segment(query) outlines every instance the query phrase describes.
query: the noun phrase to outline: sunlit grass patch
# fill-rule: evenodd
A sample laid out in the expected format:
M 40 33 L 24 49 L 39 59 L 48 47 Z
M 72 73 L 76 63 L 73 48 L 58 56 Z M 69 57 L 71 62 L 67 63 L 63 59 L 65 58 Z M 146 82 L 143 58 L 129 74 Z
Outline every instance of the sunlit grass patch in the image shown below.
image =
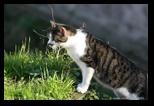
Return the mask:
M 7 100 L 97 100 L 101 97 L 97 91 L 97 86 L 99 85 L 92 81 L 91 85 L 89 89 L 85 94 L 81 94 L 76 92 L 76 88 L 77 84 L 81 82 L 82 79 L 80 70 L 79 69 L 72 60 L 67 54 L 65 50 L 63 49 L 52 50 L 47 48 L 45 53 L 36 49 L 32 52 L 30 49 L 30 37 L 28 40 L 28 45 L 26 42 L 27 40 L 23 41 L 21 46 L 15 46 L 15 51 L 13 52 L 8 53 L 4 51 L 4 99 Z M 103 99 L 108 99 L 108 97 L 104 97 L 106 98 L 100 98 Z

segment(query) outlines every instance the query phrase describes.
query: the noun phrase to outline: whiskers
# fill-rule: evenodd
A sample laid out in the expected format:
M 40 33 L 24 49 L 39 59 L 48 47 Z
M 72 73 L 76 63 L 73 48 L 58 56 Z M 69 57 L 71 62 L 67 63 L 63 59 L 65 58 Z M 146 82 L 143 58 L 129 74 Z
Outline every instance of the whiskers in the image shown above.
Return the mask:
M 45 35 L 41 34 L 37 32 L 37 31 L 33 29 L 33 32 L 40 36 L 40 40 L 42 36 L 43 38 L 43 44 L 44 42 L 44 38 L 48 38 L 48 33 L 50 33 L 52 29 L 52 25 L 51 27 L 46 28 L 48 29 L 43 30 L 41 30 L 47 34 Z M 53 9 L 51 5 L 47 5 L 50 7 L 52 14 L 52 18 L 55 23 L 53 12 Z

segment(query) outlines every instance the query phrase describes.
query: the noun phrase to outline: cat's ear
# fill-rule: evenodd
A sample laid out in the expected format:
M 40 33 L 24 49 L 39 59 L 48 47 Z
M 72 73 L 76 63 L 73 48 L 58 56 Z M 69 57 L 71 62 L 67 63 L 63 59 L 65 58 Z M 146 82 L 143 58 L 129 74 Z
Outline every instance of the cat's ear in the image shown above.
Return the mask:
M 67 31 L 63 26 L 59 25 L 57 25 L 54 21 L 50 21 L 50 23 L 53 28 L 57 27 L 60 31 L 62 33 L 65 35 L 67 32 Z
M 58 26 L 58 28 L 62 34 L 63 32 L 64 36 L 67 32 L 67 31 L 64 27 L 60 26 Z
M 54 21 L 50 21 L 50 23 L 53 28 L 56 27 L 56 23 Z

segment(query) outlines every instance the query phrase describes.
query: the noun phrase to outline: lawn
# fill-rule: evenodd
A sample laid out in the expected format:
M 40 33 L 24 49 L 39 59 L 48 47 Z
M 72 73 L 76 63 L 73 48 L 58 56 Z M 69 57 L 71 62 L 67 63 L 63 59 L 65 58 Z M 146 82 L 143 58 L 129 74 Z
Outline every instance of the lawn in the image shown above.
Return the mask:
M 16 44 L 14 52 L 8 52 L 10 53 L 4 51 L 4 100 L 109 100 L 112 98 L 111 97 L 99 91 L 100 88 L 98 84 L 93 80 L 91 83 L 89 90 L 84 94 L 77 93 L 76 90 L 77 84 L 81 82 L 81 78 L 82 79 L 80 70 L 68 55 L 64 49 L 50 50 L 52 49 L 47 48 L 45 52 L 39 51 L 40 50 L 36 49 L 33 51 L 31 51 L 30 46 L 30 38 L 24 40 L 21 46 L 17 45 Z

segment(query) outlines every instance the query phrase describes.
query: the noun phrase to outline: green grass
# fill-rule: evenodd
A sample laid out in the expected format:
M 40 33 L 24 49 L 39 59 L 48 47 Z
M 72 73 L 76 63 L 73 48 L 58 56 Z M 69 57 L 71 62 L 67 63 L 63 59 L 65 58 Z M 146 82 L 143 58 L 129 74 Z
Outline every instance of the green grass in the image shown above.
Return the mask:
M 109 99 L 109 96 L 103 96 L 97 91 L 98 85 L 96 82 L 92 81 L 91 85 L 89 89 L 85 94 L 81 94 L 76 92 L 76 88 L 77 84 L 81 82 L 81 74 L 78 67 L 75 64 L 72 60 L 66 53 L 66 51 L 62 49 L 62 50 L 58 49 L 56 50 L 46 49 L 46 52 L 44 53 L 36 49 L 34 52 L 30 51 L 30 37 L 28 40 L 28 44 L 26 44 L 26 38 L 25 41 L 21 43 L 23 44 L 20 46 L 15 46 L 15 51 L 11 53 L 12 52 L 8 53 L 4 51 L 4 99 L 7 100 L 92 100 L 105 99 Z

